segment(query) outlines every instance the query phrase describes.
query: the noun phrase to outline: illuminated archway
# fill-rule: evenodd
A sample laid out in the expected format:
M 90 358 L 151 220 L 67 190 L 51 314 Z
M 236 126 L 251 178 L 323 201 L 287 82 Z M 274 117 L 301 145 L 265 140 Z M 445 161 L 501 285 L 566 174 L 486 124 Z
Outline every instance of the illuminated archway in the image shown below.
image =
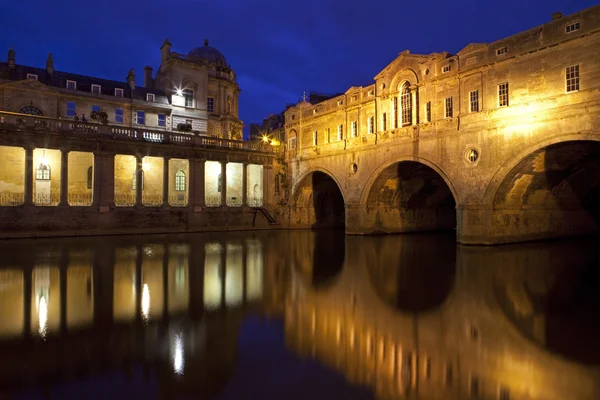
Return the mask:
M 295 187 L 292 204 L 292 217 L 299 221 L 301 225 L 307 225 L 313 228 L 341 228 L 345 226 L 345 203 L 343 194 L 337 181 L 329 174 L 323 171 L 311 171 L 303 177 Z

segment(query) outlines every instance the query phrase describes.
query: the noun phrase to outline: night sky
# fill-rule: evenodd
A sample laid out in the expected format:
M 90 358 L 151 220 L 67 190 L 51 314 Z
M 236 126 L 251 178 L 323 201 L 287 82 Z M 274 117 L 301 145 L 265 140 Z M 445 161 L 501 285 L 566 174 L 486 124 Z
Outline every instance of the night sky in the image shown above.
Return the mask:
M 17 64 L 44 67 L 48 52 L 52 52 L 58 70 L 124 81 L 130 67 L 135 69 L 138 86 L 143 84 L 143 67 L 150 64 L 156 71 L 160 63 L 160 47 L 167 36 L 173 45 L 172 51 L 187 54 L 192 48 L 202 46 L 205 38 L 224 55 L 236 72 L 242 92 L 240 96 L 240 117 L 247 126 L 283 109 L 286 103 L 297 103 L 305 90 L 332 93 L 346 91 L 349 87 L 371 84 L 374 76 L 405 49 L 420 54 L 445 51 L 456 53 L 471 42 L 491 42 L 550 21 L 552 12 L 560 11 L 566 15 L 596 5 L 596 0 L 429 1 L 373 0 L 304 0 L 296 2 L 277 0 L 143 0 L 81 2 L 72 0 L 30 0 L 26 3 L 4 0 L 0 17 L 0 57 L 5 60 L 9 45 L 15 47 Z

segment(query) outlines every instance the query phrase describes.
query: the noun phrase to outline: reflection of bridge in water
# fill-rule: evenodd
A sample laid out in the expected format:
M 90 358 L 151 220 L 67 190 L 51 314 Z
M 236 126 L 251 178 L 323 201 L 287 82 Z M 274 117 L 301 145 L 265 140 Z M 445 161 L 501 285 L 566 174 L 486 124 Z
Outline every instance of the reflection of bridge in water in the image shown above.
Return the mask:
M 210 237 L 201 235 L 156 238 L 151 240 L 130 238 L 58 241 L 21 241 L 2 244 L 4 257 L 0 268 L 0 388 L 12 391 L 34 386 L 48 388 L 57 383 L 88 377 L 103 371 L 124 369 L 131 380 L 134 366 L 141 365 L 146 379 L 154 371 L 158 375 L 160 391 L 164 394 L 192 393 L 209 397 L 220 391 L 230 377 L 236 359 L 238 330 L 245 309 L 258 307 L 272 314 L 282 302 L 273 297 L 282 295 L 269 281 L 275 279 L 269 271 L 275 270 L 263 251 L 271 235 L 225 234 Z
M 490 248 L 456 247 L 440 236 L 366 237 L 346 237 L 345 261 L 339 260 L 340 268 L 324 285 L 315 285 L 319 273 L 312 270 L 313 260 L 306 254 L 318 254 L 319 232 L 295 232 L 292 242 L 297 244 L 292 255 L 292 281 L 286 304 L 285 323 L 287 344 L 301 354 L 318 359 L 333 368 L 341 370 L 350 381 L 372 387 L 381 398 L 446 399 L 482 398 L 507 400 L 512 399 L 574 400 L 600 398 L 600 368 L 561 355 L 545 311 L 544 300 L 548 303 L 569 269 L 573 275 L 591 261 L 597 270 L 597 251 L 576 242 Z M 600 353 L 592 333 L 588 341 L 583 339 L 583 351 Z M 569 356 L 582 355 L 576 348 Z M 408 312 L 409 307 L 420 312 Z

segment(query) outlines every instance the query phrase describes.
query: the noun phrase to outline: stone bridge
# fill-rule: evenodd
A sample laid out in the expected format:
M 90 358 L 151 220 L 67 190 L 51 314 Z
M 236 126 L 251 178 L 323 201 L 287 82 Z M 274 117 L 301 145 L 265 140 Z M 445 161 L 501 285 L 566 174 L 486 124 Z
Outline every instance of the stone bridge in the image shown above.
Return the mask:
M 469 244 L 490 244 L 534 240 L 596 232 L 600 211 L 600 55 L 591 49 L 600 46 L 600 7 L 597 6 L 490 44 L 470 44 L 456 55 L 444 53 L 417 56 L 404 51 L 377 76 L 372 86 L 350 88 L 345 94 L 317 104 L 304 101 L 286 111 L 286 132 L 288 139 L 289 221 L 290 227 L 310 227 L 344 225 L 348 234 L 367 234 L 456 229 L 459 242 Z M 587 23 L 570 37 L 565 32 L 565 26 L 576 22 Z M 500 57 L 498 48 L 508 52 L 505 58 Z

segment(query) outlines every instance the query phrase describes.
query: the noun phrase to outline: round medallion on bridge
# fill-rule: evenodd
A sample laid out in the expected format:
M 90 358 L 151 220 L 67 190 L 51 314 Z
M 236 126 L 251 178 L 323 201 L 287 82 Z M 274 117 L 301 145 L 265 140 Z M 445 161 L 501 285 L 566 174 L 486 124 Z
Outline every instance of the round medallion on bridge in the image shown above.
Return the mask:
M 352 163 L 350 166 L 350 170 L 351 174 L 356 174 L 356 173 L 358 169 L 358 165 L 356 163 Z
M 466 161 L 472 164 L 476 163 L 478 161 L 479 157 L 479 153 L 477 149 L 473 148 L 470 148 L 466 151 L 465 156 Z

